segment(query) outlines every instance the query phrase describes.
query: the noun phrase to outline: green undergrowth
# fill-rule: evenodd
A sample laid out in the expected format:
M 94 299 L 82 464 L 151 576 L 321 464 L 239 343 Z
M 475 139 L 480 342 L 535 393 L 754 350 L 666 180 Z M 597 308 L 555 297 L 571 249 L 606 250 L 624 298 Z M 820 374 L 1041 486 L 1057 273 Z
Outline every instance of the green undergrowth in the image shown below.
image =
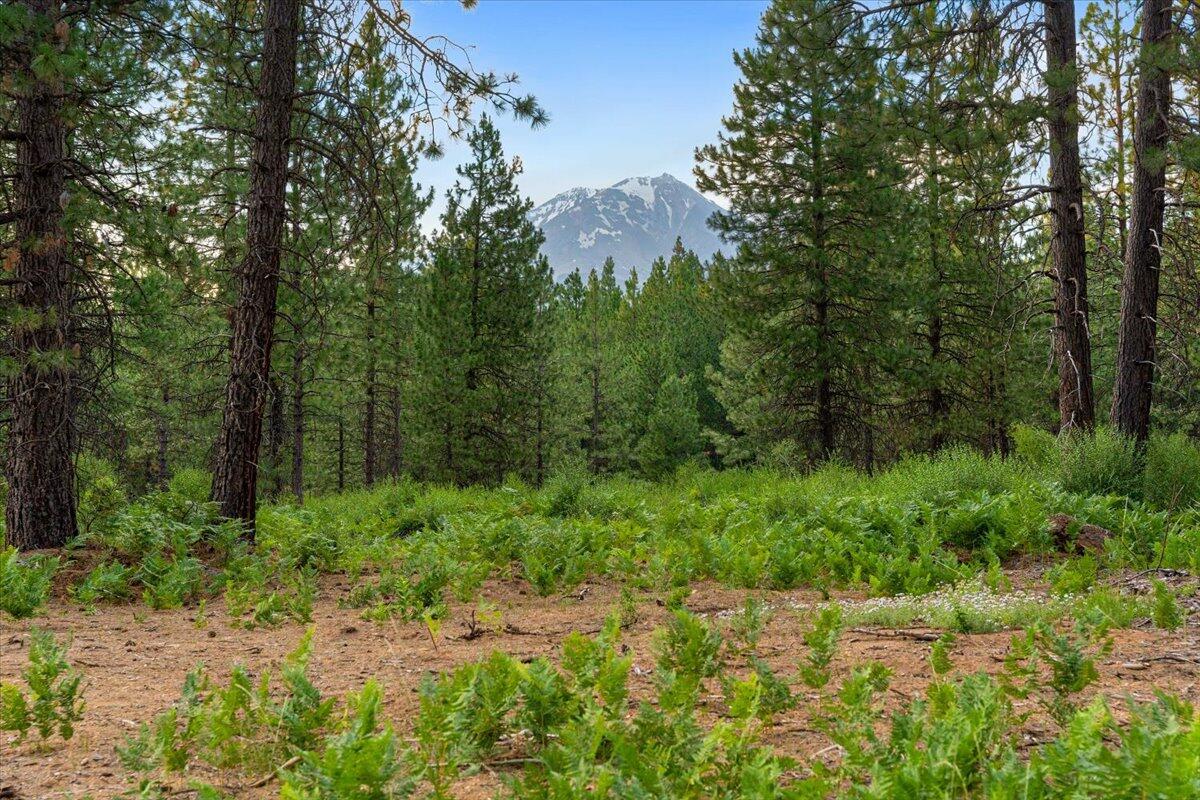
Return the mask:
M 1091 690 L 1110 645 L 1106 627 L 1082 620 L 1062 628 L 1038 623 L 1013 636 L 1000 674 L 963 673 L 954 666 L 956 639 L 948 634 L 927 648 L 933 678 L 921 693 L 886 705 L 891 675 L 882 663 L 837 664 L 838 642 L 847 622 L 833 606 L 816 615 L 801 663 L 770 666 L 758 652 L 752 633 L 765 610 L 751 603 L 724 628 L 680 610 L 656 636 L 653 653 L 633 653 L 623 646 L 617 614 L 596 637 L 569 634 L 554 661 L 541 656 L 525 662 L 499 652 L 423 681 L 411 730 L 398 731 L 386 722 L 384 688 L 372 681 L 347 698 L 323 698 L 310 679 L 311 632 L 274 675 L 252 676 L 238 667 L 222 682 L 200 669 L 188 676 L 180 701 L 143 727 L 118 750 L 140 797 L 172 796 L 182 784 L 207 799 L 224 796 L 197 778 L 219 768 L 237 777 L 221 785 L 262 786 L 274 778 L 284 799 L 452 798 L 461 779 L 484 770 L 498 777 L 498 797 L 525 798 L 941 798 L 1189 798 L 1200 792 L 1200 728 L 1192 706 L 1162 693 L 1150 702 L 1126 701 L 1116 710 Z M 782 753 L 766 741 L 784 715 L 826 741 L 808 759 Z M 1030 747 L 1026 727 L 1035 716 L 1040 740 Z
M 67 741 L 73 737 L 76 725 L 83 715 L 83 677 L 67 662 L 66 655 L 68 645 L 57 641 L 50 632 L 34 628 L 29 634 L 28 665 L 19 673 L 24 686 L 13 683 L 0 683 L 0 731 L 16 732 L 19 741 L 24 740 L 32 731 L 36 731 L 42 745 L 56 735 Z
M 1118 495 L 1073 495 L 1021 459 L 988 460 L 967 451 L 953 451 L 935 459 L 913 459 L 873 478 L 833 466 L 802 477 L 766 472 L 687 472 L 666 483 L 562 478 L 537 491 L 514 482 L 495 490 L 463 490 L 402 483 L 312 501 L 303 508 L 276 505 L 259 512 L 260 541 L 283 558 L 349 574 L 359 584 L 343 602 L 373 619 L 439 617 L 451 597 L 468 603 L 488 578 L 519 578 L 542 596 L 570 591 L 588 577 L 608 576 L 632 588 L 671 597 L 674 591 L 708 578 L 737 589 L 864 588 L 875 596 L 918 595 L 997 571 L 1002 559 L 1053 551 L 1046 518 L 1059 512 L 1114 532 L 1105 551 L 1091 558 L 1099 570 L 1157 565 L 1195 570 L 1200 564 L 1200 511 L 1194 508 L 1166 511 Z
M 367 619 L 439 619 L 451 598 L 470 603 L 488 578 L 522 579 L 542 596 L 569 591 L 589 577 L 604 576 L 669 599 L 684 587 L 705 579 L 744 589 L 861 588 L 876 596 L 923 594 L 997 571 L 999 563 L 1014 556 L 1047 554 L 1055 548 L 1046 522 L 1051 514 L 1064 514 L 1114 533 L 1092 561 L 1062 568 L 1056 583 L 1095 581 L 1086 571 L 1155 566 L 1200 570 L 1200 509 L 1173 491 L 1171 504 L 1155 504 L 1145 497 L 1068 491 L 1064 486 L 1123 486 L 1108 480 L 1071 480 L 1045 464 L 1036 435 L 1025 433 L 1024 455 L 1001 460 L 960 449 L 906 460 L 873 477 L 833 464 L 803 476 L 767 471 L 684 470 L 666 482 L 560 476 L 538 490 L 513 481 L 494 489 L 448 487 L 402 482 L 310 500 L 303 508 L 282 504 L 261 507 L 257 522 L 257 546 L 248 546 L 236 524 L 218 520 L 202 473 L 181 472 L 167 489 L 128 503 L 110 489 L 90 490 L 87 532 L 59 558 L 87 557 L 90 568 L 69 586 L 70 595 L 88 610 L 109 603 L 139 600 L 154 608 L 173 608 L 223 594 L 238 623 L 250 626 L 309 620 L 321 573 L 344 573 L 357 585 L 340 603 L 359 608 Z M 43 605 L 57 562 L 51 557 L 18 558 L 12 551 L 0 557 L 4 610 L 26 617 Z

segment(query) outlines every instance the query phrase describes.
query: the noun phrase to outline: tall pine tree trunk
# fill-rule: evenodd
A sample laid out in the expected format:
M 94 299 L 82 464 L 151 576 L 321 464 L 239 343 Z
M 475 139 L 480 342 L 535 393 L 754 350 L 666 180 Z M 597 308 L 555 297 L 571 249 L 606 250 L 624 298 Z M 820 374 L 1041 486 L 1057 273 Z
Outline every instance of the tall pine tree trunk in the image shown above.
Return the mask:
M 339 408 L 337 423 L 337 469 L 336 474 L 337 488 L 340 493 L 345 490 L 345 453 L 346 449 L 345 440 L 345 423 L 343 410 Z
M 590 428 L 590 435 L 588 443 L 589 466 L 591 474 L 599 474 L 602 470 L 600 446 L 602 403 L 598 349 L 598 345 L 593 338 L 593 361 L 590 371 L 591 399 Z
M 294 95 L 300 0 L 267 0 L 264 12 L 265 30 L 254 145 L 252 149 L 251 178 L 246 255 L 239 269 L 239 294 L 232 321 L 231 366 L 217 448 L 212 495 L 224 517 L 243 520 L 252 532 L 256 506 L 257 464 L 264 406 L 268 389 L 284 222 L 289 142 Z
M 927 236 L 929 248 L 929 269 L 934 281 L 930 291 L 933 307 L 927 319 L 927 337 L 930 371 L 926 401 L 930 427 L 927 447 L 931 453 L 940 450 L 945 443 L 948 425 L 949 405 L 942 383 L 941 363 L 943 352 L 943 332 L 944 322 L 940 295 L 946 283 L 942 258 L 938 226 L 944 223 L 941 216 L 941 189 L 937 140 L 931 136 L 926 145 Z M 931 121 L 936 118 L 940 87 L 937 78 L 937 59 L 930 56 L 926 76 L 927 84 L 926 113 Z
M 160 489 L 166 489 L 170 478 L 169 469 L 169 445 L 170 439 L 169 416 L 169 409 L 171 398 L 169 386 L 164 383 L 161 393 L 162 407 L 156 417 L 157 463 L 156 467 L 157 477 L 157 484 Z
M 304 393 L 305 389 L 304 372 L 304 346 L 302 341 L 299 341 L 293 353 L 292 364 L 292 430 L 291 479 L 292 491 L 298 504 L 302 504 L 304 497 L 304 465 L 305 419 Z
M 1095 415 L 1090 343 L 1082 180 L 1079 143 L 1078 68 L 1076 53 L 1075 4 L 1073 0 L 1045 0 L 1045 38 L 1049 116 L 1048 126 L 1050 161 L 1052 238 L 1051 247 L 1051 268 L 1054 281 L 1055 345 L 1059 378 L 1058 399 L 1061 429 L 1091 429 L 1094 425 Z
M 377 393 L 377 364 L 375 348 L 376 333 L 375 329 L 376 319 L 376 311 L 374 279 L 372 275 L 366 307 L 367 318 L 365 342 L 366 351 L 365 402 L 363 430 L 363 475 L 364 485 L 369 488 L 375 484 L 377 456 L 376 437 Z
M 815 306 L 815 321 L 819 351 L 817 357 L 821 368 L 816 388 L 816 419 L 818 434 L 818 461 L 823 462 L 832 457 L 835 444 L 835 424 L 833 408 L 833 386 L 828 353 L 830 336 L 829 308 L 830 304 L 825 246 L 826 237 L 824 208 L 825 193 L 820 171 L 823 159 L 823 139 L 822 122 L 818 108 L 814 105 L 810 129 L 811 156 L 814 166 L 814 176 L 811 197 L 814 210 L 812 214 L 813 223 L 811 250 L 815 257 L 814 271 L 818 280 L 818 294 Z
M 269 380 L 270 413 L 268 447 L 269 497 L 274 500 L 282 494 L 283 482 L 282 450 L 285 434 L 284 392 L 277 379 L 272 376 Z
M 1163 52 L 1172 34 L 1171 0 L 1145 0 L 1143 6 L 1141 56 L 1134 131 L 1134 161 L 1129 232 L 1124 260 L 1116 372 L 1111 414 L 1111 422 L 1120 432 L 1141 442 L 1149 437 L 1152 390 L 1156 352 L 1157 311 L 1165 201 L 1164 195 L 1166 152 L 1169 133 L 1167 120 L 1171 102 L 1170 75 L 1163 66 Z
M 17 252 L 11 275 L 13 308 L 28 324 L 11 326 L 10 348 L 15 364 L 7 385 L 11 419 L 8 429 L 6 541 L 20 550 L 61 546 L 77 534 L 72 447 L 74 363 L 79 356 L 71 335 L 72 269 L 68 256 L 64 214 L 66 200 L 64 94 L 63 80 L 34 69 L 39 45 L 57 46 L 66 39 L 59 33 L 59 42 L 28 42 L 18 46 L 16 117 L 18 123 L 14 190 Z M 45 24 L 34 29 L 53 30 L 61 9 L 58 0 L 24 0 L 28 16 Z
M 388 471 L 390 478 L 399 479 L 402 470 L 403 460 L 402 413 L 403 409 L 400 388 L 392 387 L 390 391 L 391 438 L 389 450 L 389 464 Z

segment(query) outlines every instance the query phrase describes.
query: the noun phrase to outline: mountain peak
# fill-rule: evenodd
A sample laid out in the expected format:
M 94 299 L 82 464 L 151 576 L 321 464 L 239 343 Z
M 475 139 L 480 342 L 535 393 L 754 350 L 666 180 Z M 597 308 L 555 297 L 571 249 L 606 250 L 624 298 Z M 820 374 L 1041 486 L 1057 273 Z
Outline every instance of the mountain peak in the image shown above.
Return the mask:
M 613 258 L 622 277 L 635 267 L 644 272 L 655 258 L 669 256 L 677 238 L 705 260 L 723 248 L 720 240 L 707 226 L 707 218 L 721 209 L 690 186 L 667 172 L 657 176 L 637 176 L 624 179 L 604 189 L 578 187 L 562 192 L 531 211 L 530 219 L 543 230 L 546 240 L 542 249 L 558 277 L 578 268 L 584 270 L 599 267 L 608 256 Z

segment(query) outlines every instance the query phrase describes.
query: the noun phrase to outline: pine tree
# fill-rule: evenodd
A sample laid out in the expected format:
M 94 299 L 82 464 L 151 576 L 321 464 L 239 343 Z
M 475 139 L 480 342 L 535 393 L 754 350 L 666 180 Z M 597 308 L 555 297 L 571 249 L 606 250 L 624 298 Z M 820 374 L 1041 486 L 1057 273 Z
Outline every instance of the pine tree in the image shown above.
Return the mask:
M 271 384 L 271 351 L 273 346 L 290 150 L 313 157 L 299 160 L 309 170 L 317 163 L 336 172 L 354 191 L 371 196 L 385 163 L 383 142 L 368 141 L 374 109 L 354 101 L 347 77 L 353 74 L 349 28 L 360 23 L 371 26 L 380 38 L 372 48 L 409 94 L 401 99 L 411 125 L 433 127 L 443 122 L 455 133 L 469 123 L 473 102 L 483 99 L 537 125 L 547 119 L 532 97 L 512 94 L 515 77 L 500 78 L 454 61 L 452 49 L 432 46 L 411 31 L 407 13 L 372 3 L 370 17 L 350 23 L 313 0 L 270 0 L 262 6 L 262 56 L 255 82 L 259 86 L 246 231 L 246 247 L 237 271 L 237 301 L 231 317 L 230 369 L 217 445 L 212 495 L 225 515 L 242 520 L 252 530 L 256 503 L 259 453 L 265 407 Z M 304 92 L 302 100 L 311 103 L 319 97 L 319 107 L 307 108 L 296 93 L 296 62 L 301 38 L 325 57 L 314 59 L 324 68 L 321 81 Z M 339 485 L 344 485 L 347 441 L 345 411 L 355 405 L 338 400 L 337 411 Z M 338 234 L 353 237 L 357 230 L 346 218 Z M 299 124 L 317 117 L 319 125 Z
M 301 9 L 301 0 L 268 0 L 264 9 L 263 65 L 259 79 L 254 148 L 250 171 L 250 192 L 246 251 L 238 270 L 238 301 L 233 311 L 229 378 L 226 388 L 223 418 L 216 447 L 212 497 L 225 517 L 241 520 L 253 531 L 257 496 L 258 458 L 264 406 L 268 393 L 285 214 L 285 190 L 287 181 Z
M 417 385 L 420 389 L 418 417 L 430 421 L 425 434 L 425 460 L 435 477 L 463 483 L 482 482 L 498 483 L 508 471 L 528 468 L 530 412 L 535 406 L 539 379 L 536 367 L 540 356 L 542 308 L 549 300 L 551 277 L 548 264 L 538 251 L 544 238 L 526 217 L 533 203 L 520 197 L 516 181 L 522 169 L 519 160 L 505 160 L 497 129 L 486 115 L 468 138 L 472 158 L 458 168 L 459 179 L 447 195 L 447 207 L 432 245 L 433 255 L 425 274 Z
M 1080 68 L 1091 77 L 1081 86 L 1080 113 L 1088 127 L 1085 178 L 1093 212 L 1087 215 L 1091 304 L 1090 324 L 1095 378 L 1098 395 L 1112 394 L 1123 260 L 1128 235 L 1130 175 L 1132 171 L 1137 21 L 1133 6 L 1120 0 L 1089 4 L 1080 23 Z
M 871 408 L 879 399 L 872 384 L 875 371 L 886 366 L 885 346 L 891 346 L 894 316 L 889 309 L 892 276 L 896 274 L 893 210 L 898 207 L 898 174 L 888 148 L 890 136 L 884 128 L 875 51 L 852 9 L 829 0 L 778 0 L 765 13 L 755 47 L 735 56 L 743 75 L 735 89 L 735 107 L 720 142 L 698 151 L 700 188 L 729 196 L 731 211 L 715 216 L 715 229 L 740 248 L 723 290 L 733 312 L 717 390 L 735 427 L 764 443 L 779 439 L 792 439 L 818 462 L 867 444 Z
M 363 485 L 371 486 L 382 471 L 394 475 L 398 469 L 401 432 L 397 408 L 402 402 L 399 379 L 406 371 L 405 363 L 411 322 L 404 306 L 405 273 L 413 261 L 422 238 L 417 224 L 432 198 L 413 182 L 416 157 L 422 147 L 409 117 L 411 101 L 393 59 L 386 53 L 375 13 L 368 12 L 360 26 L 359 41 L 350 62 L 354 76 L 353 95 L 356 107 L 364 110 L 358 145 L 363 174 L 372 175 L 372 180 L 358 188 L 355 218 L 362 221 L 353 255 L 358 273 L 356 292 L 359 296 L 361 333 L 354 337 L 361 341 Z M 390 410 L 392 427 L 388 456 L 384 458 L 382 409 L 386 402 Z
M 572 409 L 574 437 L 578 443 L 589 472 L 596 474 L 607 474 L 619 463 L 621 452 L 619 428 L 621 421 L 619 402 L 622 370 L 618 324 L 622 301 L 621 290 L 615 279 L 615 264 L 610 256 L 599 271 L 590 270 L 585 284 L 577 271 L 568 276 L 560 292 L 565 310 L 563 345 L 567 366 L 565 372 L 564 401 Z
M 904 303 L 912 332 L 911 365 L 899 375 L 900 408 L 912 410 L 892 426 L 891 439 L 897 444 L 934 451 L 952 440 L 979 442 L 985 449 L 1007 451 L 1007 424 L 1016 398 L 1026 387 L 1013 380 L 1010 362 L 1028 353 L 1022 308 L 1031 298 L 1021 279 L 1031 268 L 1018 220 L 1028 211 L 1024 203 L 991 205 L 1034 164 L 1017 145 L 1029 140 L 1030 126 L 1013 110 L 1016 73 L 986 8 L 933 2 L 901 11 L 888 30 L 887 90 L 895 117 L 897 159 L 905 166 L 910 234 Z M 978 31 L 971 35 L 955 35 L 962 30 Z
M 698 453 L 703 443 L 695 382 L 690 376 L 668 375 L 656 390 L 650 412 L 645 422 L 645 429 L 636 446 L 635 457 L 640 471 L 649 478 L 660 479 L 668 475 L 677 467 Z
M 172 21 L 171 6 L 154 2 L 73 5 L 54 0 L 20 0 L 0 7 L 0 54 L 5 90 L 0 96 L 0 152 L 6 165 L 0 222 L 9 302 L 3 308 L 7 335 L 4 369 L 7 412 L 6 541 L 21 549 L 60 546 L 76 534 L 74 459 L 80 445 L 79 406 L 88 393 L 101 393 L 112 339 L 107 287 L 113 276 L 152 244 L 146 236 L 158 214 L 133 210 L 147 180 L 146 142 L 156 128 L 166 77 L 159 68 Z
M 702 430 L 721 429 L 725 424 L 724 411 L 714 396 L 706 378 L 708 370 L 717 365 L 722 328 L 702 262 L 678 240 L 669 259 L 656 259 L 644 284 L 637 288 L 633 303 L 621 321 L 621 357 L 625 364 L 620 384 L 624 395 L 619 402 L 625 411 L 622 438 L 634 452 L 634 466 L 647 461 L 650 442 L 662 442 L 651 431 L 651 419 L 659 406 L 658 393 L 672 379 L 681 381 L 693 403 Z M 687 456 L 699 455 L 705 443 L 702 438 L 690 439 Z M 662 457 L 675 462 L 681 454 L 664 453 Z M 675 399 L 684 396 L 679 390 Z
M 1157 337 L 1160 278 L 1164 232 L 1166 167 L 1168 159 L 1169 119 L 1171 107 L 1171 69 L 1176 65 L 1177 47 L 1172 18 L 1172 4 L 1167 0 L 1146 0 L 1142 6 L 1141 41 L 1134 141 L 1134 165 L 1131 195 L 1129 236 L 1125 253 L 1115 382 L 1112 400 L 1111 422 L 1118 431 L 1142 443 L 1149 437 Z
M 1060 429 L 1091 429 L 1095 421 L 1095 410 L 1089 320 L 1090 311 L 1087 276 L 1082 169 L 1079 140 L 1079 87 L 1081 83 L 1076 47 L 1076 21 L 1074 0 L 1045 0 L 1042 24 L 1045 48 L 1046 107 L 1049 157 L 1051 228 L 1051 276 L 1054 283 L 1055 353 L 1058 361 Z

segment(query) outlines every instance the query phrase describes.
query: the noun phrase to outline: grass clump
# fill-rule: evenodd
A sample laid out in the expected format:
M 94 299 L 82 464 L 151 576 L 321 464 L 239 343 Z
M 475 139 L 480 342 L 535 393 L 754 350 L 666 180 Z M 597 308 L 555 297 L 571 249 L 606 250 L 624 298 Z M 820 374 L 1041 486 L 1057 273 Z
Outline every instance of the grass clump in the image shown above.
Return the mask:
M 1175 630 L 1183 626 L 1186 621 L 1186 615 L 1179 603 L 1175 593 L 1164 581 L 1155 579 L 1153 583 L 1152 596 L 1152 619 L 1156 627 L 1166 630 Z
M 1091 432 L 1076 432 L 1065 435 L 1060 440 L 1060 482 L 1066 492 L 1082 495 L 1118 495 L 1137 500 L 1143 499 L 1144 461 L 1134 441 L 1108 428 L 1099 428 Z
M 1178 434 L 1152 436 L 1147 450 L 1145 468 L 1144 495 L 1147 502 L 1155 507 L 1173 511 L 1200 505 L 1200 444 L 1185 434 Z

